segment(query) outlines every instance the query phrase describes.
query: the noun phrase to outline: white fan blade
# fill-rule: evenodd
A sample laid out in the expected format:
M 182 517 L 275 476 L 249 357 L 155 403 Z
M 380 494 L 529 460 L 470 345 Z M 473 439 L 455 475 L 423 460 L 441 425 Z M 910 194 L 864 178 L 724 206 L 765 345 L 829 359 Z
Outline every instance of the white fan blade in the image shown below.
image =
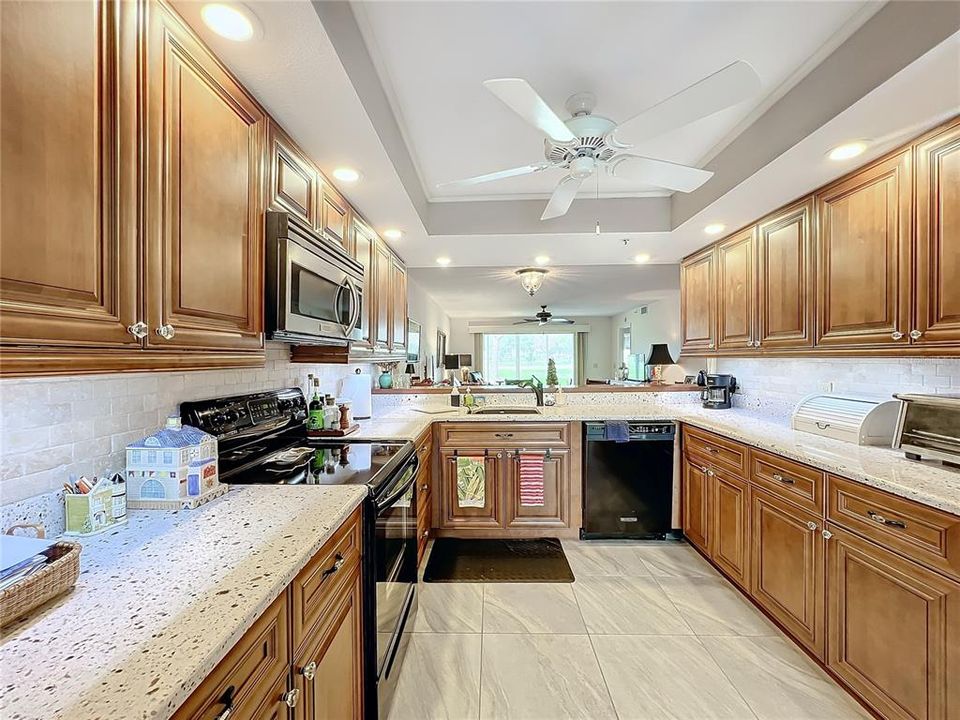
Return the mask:
M 513 177 L 536 173 L 552 167 L 548 162 L 536 165 L 528 165 L 494 172 L 472 177 L 438 184 L 437 188 L 456 185 L 472 185 Z
M 613 132 L 622 141 L 639 142 L 683 126 L 733 105 L 757 93 L 761 85 L 759 76 L 749 64 L 743 61 L 736 61 L 618 125 Z
M 573 141 L 575 137 L 562 121 L 531 86 L 525 80 L 518 78 L 484 80 L 484 86 L 521 117 L 555 141 L 562 143 Z
M 614 157 L 610 164 L 611 171 L 617 177 L 631 179 L 650 185 L 686 193 L 692 192 L 701 186 L 713 176 L 713 172 L 693 167 L 645 157 L 627 154 L 621 154 Z
M 583 178 L 575 178 L 568 175 L 559 182 L 545 208 L 540 220 L 544 220 L 562 216 L 567 212 L 583 182 Z

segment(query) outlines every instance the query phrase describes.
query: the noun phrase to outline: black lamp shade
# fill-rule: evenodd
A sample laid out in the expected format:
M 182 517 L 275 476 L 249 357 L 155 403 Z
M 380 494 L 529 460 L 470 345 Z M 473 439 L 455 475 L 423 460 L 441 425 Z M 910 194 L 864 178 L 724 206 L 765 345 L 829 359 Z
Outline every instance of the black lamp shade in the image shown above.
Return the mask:
M 405 370 L 406 374 L 413 374 L 417 371 L 413 363 L 407 363 L 406 368 Z
M 468 354 L 450 354 L 444 356 L 444 367 L 449 370 L 472 366 L 472 355 Z
M 647 365 L 673 365 L 675 362 L 670 354 L 667 344 L 652 344 L 650 354 L 647 360 Z

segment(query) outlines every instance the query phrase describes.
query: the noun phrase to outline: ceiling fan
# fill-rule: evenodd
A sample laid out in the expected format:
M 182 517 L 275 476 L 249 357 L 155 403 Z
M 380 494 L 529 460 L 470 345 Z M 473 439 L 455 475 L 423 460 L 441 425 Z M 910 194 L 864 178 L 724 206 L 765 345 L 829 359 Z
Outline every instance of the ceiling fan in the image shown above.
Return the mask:
M 541 216 L 541 221 L 565 215 L 583 182 L 603 167 L 615 177 L 633 179 L 645 184 L 681 192 L 692 192 L 712 177 L 713 173 L 702 169 L 627 153 L 632 146 L 617 139 L 616 135 L 624 131 L 633 141 L 643 141 L 682 126 L 731 106 L 755 94 L 760 88 L 760 79 L 752 67 L 744 61 L 736 61 L 620 124 L 592 112 L 596 101 L 592 93 L 582 92 L 569 97 L 564 106 L 572 117 L 563 121 L 525 80 L 518 78 L 491 79 L 483 82 L 484 86 L 515 112 L 545 134 L 545 163 L 531 164 L 440 184 L 439 186 L 471 185 L 555 169 L 563 169 L 568 173 L 559 181 Z
M 520 325 L 536 323 L 539 327 L 548 324 L 573 324 L 576 322 L 570 319 L 555 317 L 546 309 L 547 305 L 541 305 L 541 311 L 537 313 L 534 317 L 523 319 L 512 324 Z

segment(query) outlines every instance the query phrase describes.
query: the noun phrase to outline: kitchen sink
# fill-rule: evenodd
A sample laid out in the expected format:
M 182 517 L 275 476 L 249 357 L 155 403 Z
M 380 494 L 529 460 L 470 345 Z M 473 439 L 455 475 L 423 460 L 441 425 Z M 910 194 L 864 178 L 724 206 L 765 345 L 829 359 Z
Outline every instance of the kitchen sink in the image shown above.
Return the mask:
M 486 415 L 526 415 L 541 414 L 540 408 L 526 406 L 522 407 L 494 406 L 480 408 L 471 412 L 471 414 Z

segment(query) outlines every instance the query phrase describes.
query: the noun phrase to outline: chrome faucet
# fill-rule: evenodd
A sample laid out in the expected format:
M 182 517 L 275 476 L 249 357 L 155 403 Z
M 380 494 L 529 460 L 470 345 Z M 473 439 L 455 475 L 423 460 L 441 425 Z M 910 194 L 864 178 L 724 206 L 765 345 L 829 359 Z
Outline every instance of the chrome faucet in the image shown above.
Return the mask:
M 537 407 L 544 407 L 544 399 L 543 384 L 536 375 L 532 375 L 530 380 L 525 380 L 517 384 L 519 387 L 530 388 L 535 394 Z

